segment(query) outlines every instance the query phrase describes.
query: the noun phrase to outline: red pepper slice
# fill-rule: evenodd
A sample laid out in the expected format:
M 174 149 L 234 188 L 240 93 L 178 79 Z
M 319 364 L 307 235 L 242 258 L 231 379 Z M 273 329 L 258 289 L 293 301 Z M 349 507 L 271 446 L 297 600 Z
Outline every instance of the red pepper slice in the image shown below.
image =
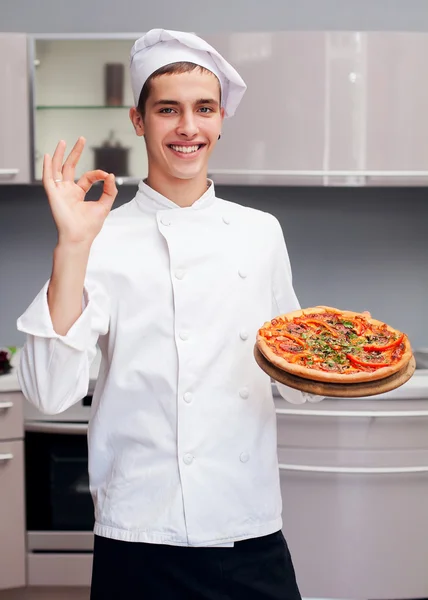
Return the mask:
M 311 323 L 319 325 L 325 327 L 333 336 L 338 337 L 338 334 L 334 329 L 324 322 L 320 320 L 316 319 L 307 319 L 309 320 L 298 321 L 298 323 L 302 322 L 303 324 L 307 324 Z M 297 323 L 297 318 L 296 321 Z
M 363 332 L 367 329 L 367 325 L 364 322 L 360 321 L 354 321 L 354 326 L 353 328 L 358 336 L 361 336 Z
M 404 332 L 399 339 L 398 339 L 393 342 L 383 346 L 379 346 L 371 345 L 363 346 L 364 351 L 382 351 L 393 348 L 399 345 L 400 345 L 404 338 Z
M 280 335 L 288 338 L 292 340 L 298 344 L 303 347 L 306 345 L 305 342 L 304 342 L 297 337 L 291 334 L 282 331 Z
M 357 365 L 366 367 L 375 368 L 375 369 L 389 366 L 393 363 L 374 363 L 362 361 L 356 358 L 356 357 L 351 354 L 346 354 L 346 357 L 353 363 Z
M 294 363 L 298 361 L 300 358 L 307 357 L 310 355 L 305 352 L 301 353 L 295 354 L 287 360 L 291 363 Z

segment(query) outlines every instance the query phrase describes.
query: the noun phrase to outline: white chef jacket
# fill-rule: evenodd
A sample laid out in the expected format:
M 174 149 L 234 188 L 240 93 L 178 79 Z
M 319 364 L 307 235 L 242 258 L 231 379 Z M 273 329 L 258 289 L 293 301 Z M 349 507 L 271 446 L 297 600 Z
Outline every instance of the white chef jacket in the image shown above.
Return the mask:
M 182 208 L 141 182 L 135 199 L 111 211 L 92 246 L 85 281 L 82 314 L 64 337 L 54 331 L 47 302 L 49 280 L 16 324 L 19 330 L 27 333 L 17 375 L 25 397 L 46 414 L 61 413 L 88 393 L 90 367 L 98 344 L 103 355 L 93 398 L 88 433 L 90 487 L 95 507 L 95 534 L 120 540 L 191 546 L 232 545 L 234 541 L 266 535 L 282 529 L 282 507 L 277 456 L 276 418 L 270 379 L 257 365 L 252 354 L 258 328 L 273 316 L 300 308 L 292 286 L 290 264 L 280 224 L 273 215 L 216 198 L 213 182 L 203 196 L 190 207 Z M 280 385 L 280 394 L 293 404 L 323 399 Z

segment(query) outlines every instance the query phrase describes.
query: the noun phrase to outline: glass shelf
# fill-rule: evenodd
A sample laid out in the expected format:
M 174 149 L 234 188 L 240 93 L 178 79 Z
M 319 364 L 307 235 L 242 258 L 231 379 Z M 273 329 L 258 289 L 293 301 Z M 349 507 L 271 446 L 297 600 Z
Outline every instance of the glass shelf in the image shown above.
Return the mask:
M 147 155 L 144 139 L 136 135 L 128 114 L 134 103 L 129 77 L 129 70 L 124 68 L 123 83 L 108 95 L 106 75 L 106 64 L 129 64 L 130 39 L 117 37 L 110 39 L 98 38 L 72 38 L 35 39 L 33 53 L 37 60 L 33 75 L 34 121 L 34 171 L 36 180 L 41 180 L 44 154 L 53 152 L 60 140 L 66 141 L 66 154 L 73 147 L 78 136 L 86 138 L 86 145 L 76 169 L 76 177 L 80 178 L 83 173 L 98 168 L 100 157 L 98 152 L 113 131 L 115 141 L 128 150 L 125 167 L 112 169 L 115 174 L 128 173 L 129 177 L 117 177 L 117 185 L 134 185 L 142 178 L 146 177 L 148 172 Z
M 96 110 L 103 109 L 130 109 L 132 106 L 120 105 L 61 105 L 40 105 L 35 107 L 38 110 L 77 110 L 98 109 Z

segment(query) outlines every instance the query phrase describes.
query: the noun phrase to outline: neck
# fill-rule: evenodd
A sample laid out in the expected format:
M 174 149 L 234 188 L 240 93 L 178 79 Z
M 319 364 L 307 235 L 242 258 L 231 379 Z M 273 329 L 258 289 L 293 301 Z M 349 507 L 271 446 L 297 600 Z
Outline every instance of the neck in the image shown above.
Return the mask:
M 155 172 L 149 169 L 149 173 L 145 182 L 153 189 L 176 204 L 180 207 L 189 207 L 195 202 L 206 192 L 208 183 L 207 178 L 207 172 L 202 172 L 195 177 L 190 179 L 181 179 Z

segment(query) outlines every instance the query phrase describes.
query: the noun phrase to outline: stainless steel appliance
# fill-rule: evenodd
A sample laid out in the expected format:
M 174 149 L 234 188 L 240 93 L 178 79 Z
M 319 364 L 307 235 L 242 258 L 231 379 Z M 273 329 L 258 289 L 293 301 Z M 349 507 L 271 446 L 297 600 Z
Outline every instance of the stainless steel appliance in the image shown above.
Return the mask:
M 29 585 L 89 585 L 92 563 L 94 511 L 92 498 L 89 490 L 88 467 L 87 432 L 92 395 L 90 392 L 84 399 L 60 415 L 44 415 L 28 403 L 25 407 L 25 462 L 28 568 Z

